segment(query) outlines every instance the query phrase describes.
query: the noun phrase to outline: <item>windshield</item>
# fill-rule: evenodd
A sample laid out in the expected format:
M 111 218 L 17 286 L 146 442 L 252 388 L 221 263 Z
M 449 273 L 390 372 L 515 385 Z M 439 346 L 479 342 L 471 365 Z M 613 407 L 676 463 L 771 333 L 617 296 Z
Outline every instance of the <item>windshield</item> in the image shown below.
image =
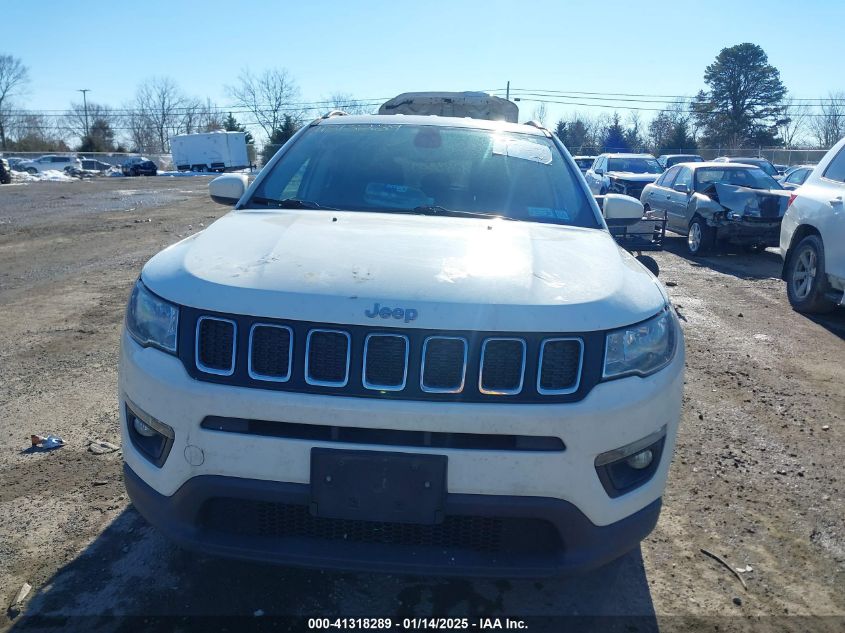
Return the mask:
M 773 176 L 777 174 L 777 170 L 775 169 L 773 165 L 766 160 L 762 159 L 733 159 L 732 162 L 750 164 L 748 165 L 753 165 L 759 168 L 767 174 Z
M 758 189 L 783 189 L 780 184 L 760 169 L 748 167 L 744 168 L 739 167 L 729 168 L 709 167 L 696 170 L 695 175 L 695 191 L 703 192 L 716 182 Z
M 444 215 L 490 214 L 511 219 L 597 228 L 601 226 L 585 191 L 552 140 L 541 136 L 476 129 L 421 125 L 379 123 L 319 125 L 308 129 L 272 168 L 245 206 L 249 208 L 283 207 L 400 213 L 434 213 Z
M 595 158 L 576 158 L 575 161 L 579 168 L 584 169 L 589 169 L 593 165 Z
M 608 171 L 638 173 L 658 174 L 663 172 L 663 169 L 655 158 L 608 158 Z
M 694 162 L 703 162 L 703 160 L 700 156 L 694 155 L 688 155 L 686 156 L 673 156 L 666 159 L 666 166 L 667 168 L 679 163 Z

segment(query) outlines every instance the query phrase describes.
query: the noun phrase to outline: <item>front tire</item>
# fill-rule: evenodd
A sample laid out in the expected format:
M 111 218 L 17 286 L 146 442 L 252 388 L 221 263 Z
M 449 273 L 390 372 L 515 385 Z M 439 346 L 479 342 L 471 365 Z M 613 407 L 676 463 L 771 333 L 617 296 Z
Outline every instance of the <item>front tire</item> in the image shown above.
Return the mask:
M 836 304 L 825 296 L 827 285 L 826 275 L 824 265 L 824 247 L 821 238 L 816 235 L 809 235 L 801 240 L 790 256 L 786 275 L 788 300 L 795 310 L 804 313 L 824 313 L 832 311 Z
M 715 239 L 715 231 L 710 227 L 706 223 L 701 217 L 695 217 L 690 224 L 687 239 L 687 245 L 689 253 L 694 256 L 704 255 L 711 250 L 714 244 Z

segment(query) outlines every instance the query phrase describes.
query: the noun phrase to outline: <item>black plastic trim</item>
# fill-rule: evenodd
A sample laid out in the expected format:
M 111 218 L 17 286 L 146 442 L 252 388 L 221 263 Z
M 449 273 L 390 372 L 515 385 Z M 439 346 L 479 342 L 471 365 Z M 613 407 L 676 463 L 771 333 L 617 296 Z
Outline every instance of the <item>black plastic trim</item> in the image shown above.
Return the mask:
M 539 556 L 520 554 L 507 549 L 491 554 L 455 548 L 355 543 L 307 538 L 270 538 L 204 529 L 201 520 L 202 508 L 209 499 L 222 497 L 272 503 L 309 504 L 311 496 L 309 484 L 246 479 L 213 475 L 198 476 L 188 480 L 171 496 L 162 495 L 145 483 L 128 465 L 124 465 L 124 478 L 129 497 L 140 514 L 169 538 L 184 547 L 212 555 L 284 565 L 357 571 L 376 571 L 406 574 L 536 578 L 588 571 L 616 559 L 634 548 L 652 531 L 659 517 L 662 502 L 659 498 L 625 518 L 606 526 L 596 526 L 574 505 L 564 500 L 542 497 L 447 493 L 444 509 L 446 516 L 524 517 L 547 520 L 557 531 L 563 546 L 559 550 Z
M 216 431 L 241 434 L 353 444 L 370 444 L 395 446 L 448 449 L 496 450 L 536 452 L 562 452 L 567 448 L 560 437 L 423 431 L 320 425 L 214 416 L 207 416 L 201 423 L 202 428 Z

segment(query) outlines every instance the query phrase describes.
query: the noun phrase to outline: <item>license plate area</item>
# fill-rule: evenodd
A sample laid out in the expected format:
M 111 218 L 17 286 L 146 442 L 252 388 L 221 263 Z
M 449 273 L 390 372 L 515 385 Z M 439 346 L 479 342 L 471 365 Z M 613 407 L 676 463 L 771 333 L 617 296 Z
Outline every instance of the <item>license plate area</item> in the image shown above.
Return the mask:
M 311 515 L 324 518 L 404 523 L 431 524 L 442 523 L 446 492 L 447 456 L 371 451 L 360 451 L 311 448 Z

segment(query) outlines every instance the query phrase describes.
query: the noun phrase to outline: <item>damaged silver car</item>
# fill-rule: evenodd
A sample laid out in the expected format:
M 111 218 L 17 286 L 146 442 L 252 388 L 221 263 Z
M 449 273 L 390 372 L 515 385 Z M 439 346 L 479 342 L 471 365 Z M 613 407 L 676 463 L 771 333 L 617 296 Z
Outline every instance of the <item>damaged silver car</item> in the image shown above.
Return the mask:
M 668 230 L 687 236 L 689 254 L 701 255 L 724 243 L 739 246 L 750 252 L 759 252 L 768 247 L 778 245 L 780 225 L 789 200 L 789 193 L 780 184 L 758 167 L 733 163 L 713 162 L 679 164 L 669 169 L 655 182 L 645 187 L 640 198 L 646 211 L 665 212 Z

